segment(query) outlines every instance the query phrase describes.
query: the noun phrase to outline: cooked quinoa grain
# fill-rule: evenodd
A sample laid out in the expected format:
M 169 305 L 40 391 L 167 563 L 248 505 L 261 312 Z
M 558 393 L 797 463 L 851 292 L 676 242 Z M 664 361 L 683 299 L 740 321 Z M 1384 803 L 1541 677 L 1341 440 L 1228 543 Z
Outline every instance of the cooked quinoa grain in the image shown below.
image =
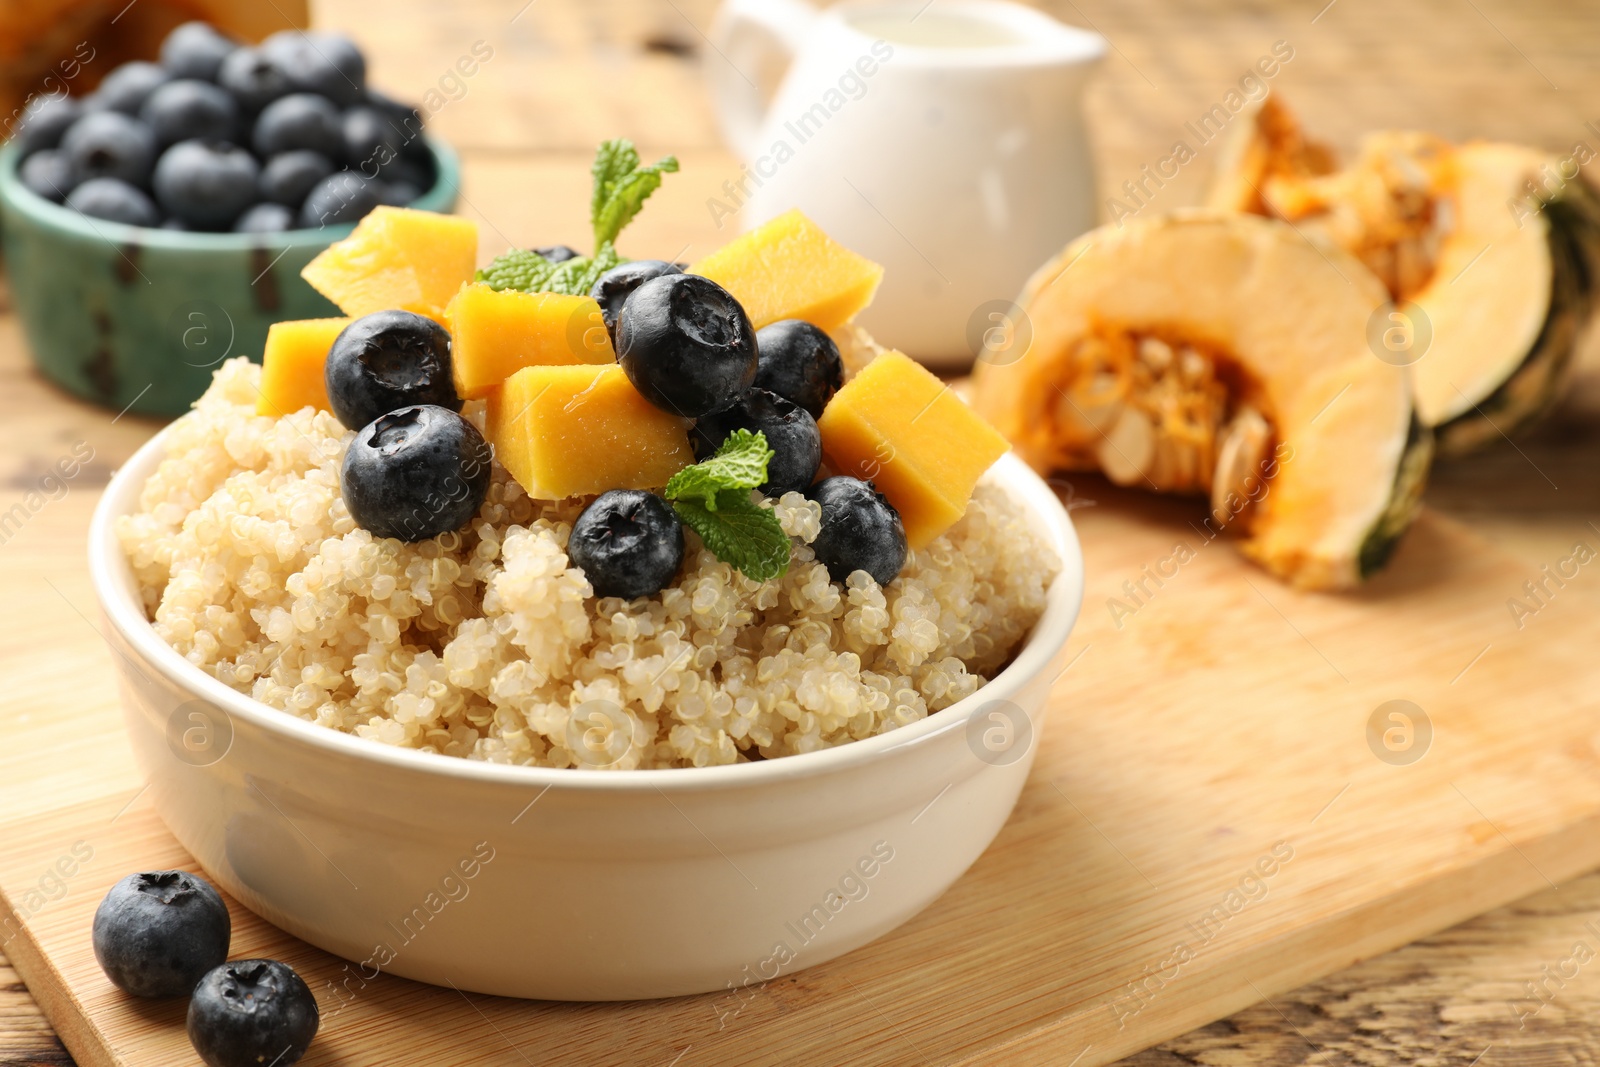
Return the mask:
M 195 666 L 272 707 L 331 728 L 391 744 L 493 762 L 560 767 L 658 768 L 713 765 L 813 751 L 885 732 L 961 700 L 1004 664 L 1040 615 L 1059 562 L 1004 493 L 982 482 L 964 518 L 927 548 L 913 552 L 899 578 L 882 589 L 861 571 L 836 586 L 808 548 L 820 522 L 818 505 L 793 492 L 773 503 L 778 518 L 795 542 L 793 562 L 783 578 L 758 584 L 716 559 L 690 530 L 679 580 L 652 598 L 598 598 L 564 552 L 570 528 L 586 501 L 534 502 L 497 465 L 486 503 L 469 527 L 415 544 L 376 538 L 353 522 L 339 494 L 338 467 L 349 433 L 329 414 L 308 409 L 280 419 L 255 415 L 260 368 L 239 358 L 221 366 L 209 391 L 169 432 L 168 455 L 144 486 L 138 511 L 119 520 L 118 530 L 157 633 Z

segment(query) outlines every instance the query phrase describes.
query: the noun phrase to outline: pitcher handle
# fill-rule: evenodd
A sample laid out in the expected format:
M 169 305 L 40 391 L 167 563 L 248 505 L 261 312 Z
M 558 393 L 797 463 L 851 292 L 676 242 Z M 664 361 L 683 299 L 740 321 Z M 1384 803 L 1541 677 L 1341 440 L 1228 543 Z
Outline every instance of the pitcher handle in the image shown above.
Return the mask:
M 712 98 L 724 139 L 746 161 L 755 159 L 762 151 L 757 139 L 767 106 L 758 83 L 761 73 L 772 60 L 792 60 L 818 11 L 804 0 L 727 0 L 718 12 L 709 37 L 718 56 L 711 58 L 706 67 Z

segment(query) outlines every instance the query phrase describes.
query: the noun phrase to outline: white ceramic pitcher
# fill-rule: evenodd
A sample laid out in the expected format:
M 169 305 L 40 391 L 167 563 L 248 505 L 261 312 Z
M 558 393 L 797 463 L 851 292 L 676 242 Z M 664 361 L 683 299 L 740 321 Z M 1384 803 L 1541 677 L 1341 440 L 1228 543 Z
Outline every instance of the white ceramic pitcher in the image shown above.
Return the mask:
M 746 163 L 706 205 L 719 225 L 750 227 L 797 206 L 839 241 L 886 266 L 885 280 L 861 323 L 881 341 L 936 366 L 953 367 L 972 360 L 1000 308 L 1015 297 L 1032 271 L 1096 221 L 1094 173 L 1080 104 L 1089 74 L 1106 51 L 1103 38 L 1006 0 L 908 0 L 904 2 L 846 2 L 821 12 L 801 0 L 729 0 L 717 14 L 707 68 L 724 135 Z M 789 60 L 770 105 L 759 88 Z

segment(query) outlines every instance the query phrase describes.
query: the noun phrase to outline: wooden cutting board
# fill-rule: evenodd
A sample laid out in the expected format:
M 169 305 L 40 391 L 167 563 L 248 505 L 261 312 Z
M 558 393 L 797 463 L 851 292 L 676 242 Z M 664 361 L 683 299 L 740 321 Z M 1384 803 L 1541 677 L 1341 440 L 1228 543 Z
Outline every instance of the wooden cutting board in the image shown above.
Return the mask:
M 1077 659 L 1058 684 L 1035 770 L 1007 827 L 971 871 L 918 918 L 880 942 L 741 996 L 593 1005 L 508 1001 L 378 977 L 339 1011 L 329 989 L 345 964 L 276 931 L 235 904 L 234 954 L 284 958 L 306 977 L 328 1013 L 305 1064 L 663 1064 L 1102 1064 L 1600 864 L 1600 669 L 1595 652 L 1598 583 L 1584 566 L 1519 627 L 1507 603 L 1543 577 L 1449 520 L 1427 512 L 1386 575 L 1357 597 L 1298 595 L 1243 562 L 1225 541 L 1206 543 L 1195 504 L 1138 497 L 1089 478 L 1061 487 L 1083 535 L 1089 588 L 1072 647 Z M 5 950 L 84 1067 L 191 1063 L 179 1003 L 135 1003 L 111 987 L 94 964 L 87 931 L 96 902 L 113 881 L 132 870 L 193 864 L 154 815 L 124 746 L 107 657 L 81 562 L 81 524 L 64 520 L 93 503 L 91 488 L 39 522 L 59 567 L 17 579 L 36 591 L 37 616 L 6 621 L 10 713 L 0 723 L 0 889 Z M 1412 702 L 1409 746 L 1399 719 L 1368 735 L 1375 710 L 1394 699 Z M 1600 529 L 1578 535 L 1600 548 Z

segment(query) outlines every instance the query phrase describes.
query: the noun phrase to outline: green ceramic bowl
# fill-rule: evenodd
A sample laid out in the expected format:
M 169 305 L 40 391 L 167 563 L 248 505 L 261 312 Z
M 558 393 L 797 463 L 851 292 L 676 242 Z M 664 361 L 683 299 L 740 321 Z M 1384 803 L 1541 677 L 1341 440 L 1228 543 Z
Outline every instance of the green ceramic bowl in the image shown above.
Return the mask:
M 341 312 L 300 278 L 300 270 L 322 249 L 351 232 L 353 224 L 269 235 L 190 233 L 137 227 L 84 216 L 41 198 L 20 185 L 16 146 L 0 148 L 0 223 L 12 297 L 38 368 L 69 392 L 113 409 L 162 416 L 181 415 L 209 384 L 213 370 L 224 359 L 243 354 L 259 361 L 269 325 L 275 321 L 334 316 Z M 460 173 L 458 157 L 447 145 L 429 138 L 438 180 L 413 207 L 449 212 L 456 204 Z

